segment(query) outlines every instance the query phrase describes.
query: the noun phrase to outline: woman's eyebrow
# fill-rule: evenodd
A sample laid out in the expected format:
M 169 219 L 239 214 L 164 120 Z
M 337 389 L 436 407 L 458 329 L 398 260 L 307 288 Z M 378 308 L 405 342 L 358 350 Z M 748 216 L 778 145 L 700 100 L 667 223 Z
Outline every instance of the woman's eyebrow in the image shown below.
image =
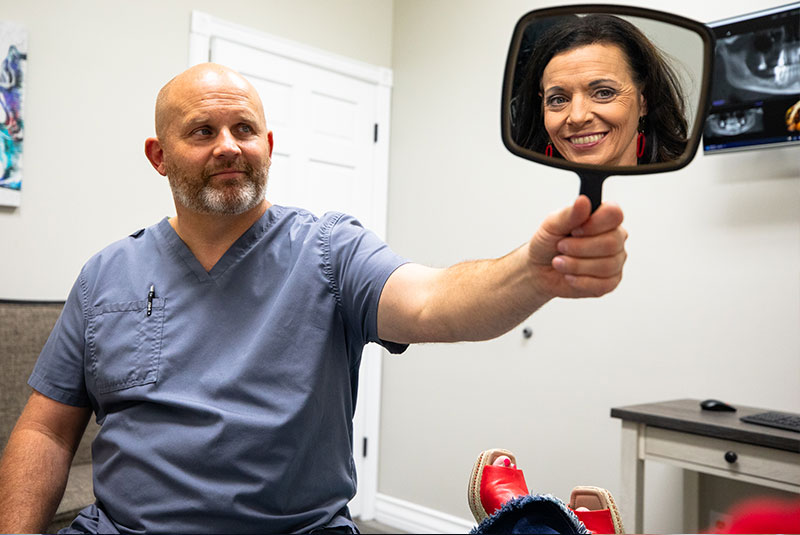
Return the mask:
M 608 83 L 617 84 L 617 80 L 606 78 L 602 79 L 595 80 L 589 83 L 589 87 L 595 87 L 602 84 Z
M 617 80 L 609 78 L 604 78 L 590 81 L 587 87 L 593 88 L 600 85 L 605 84 L 620 84 Z M 543 93 L 546 95 L 553 92 L 563 92 L 564 88 L 561 86 L 553 86 L 545 89 Z
M 564 91 L 563 87 L 559 86 L 553 86 L 546 89 L 545 89 L 544 93 L 546 94 L 557 91 Z

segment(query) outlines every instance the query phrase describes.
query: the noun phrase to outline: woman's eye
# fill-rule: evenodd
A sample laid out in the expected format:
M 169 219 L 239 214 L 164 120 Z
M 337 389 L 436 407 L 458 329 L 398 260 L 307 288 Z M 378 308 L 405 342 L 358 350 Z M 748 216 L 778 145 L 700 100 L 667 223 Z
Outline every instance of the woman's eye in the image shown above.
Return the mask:
M 546 102 L 547 106 L 552 107 L 556 107 L 564 105 L 567 101 L 567 99 L 560 95 L 555 95 L 547 98 Z
M 612 98 L 617 94 L 614 90 L 606 88 L 601 88 L 596 91 L 595 94 L 596 97 L 602 99 L 608 99 Z

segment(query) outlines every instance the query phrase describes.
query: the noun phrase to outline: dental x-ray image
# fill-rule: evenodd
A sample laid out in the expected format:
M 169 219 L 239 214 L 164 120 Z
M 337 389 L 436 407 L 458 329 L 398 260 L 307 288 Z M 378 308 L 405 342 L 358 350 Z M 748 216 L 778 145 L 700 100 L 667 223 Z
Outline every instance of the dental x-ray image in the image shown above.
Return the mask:
M 763 120 L 764 113 L 762 108 L 752 108 L 752 109 L 728 111 L 711 114 L 706 121 L 705 127 L 706 131 L 716 136 L 734 136 L 747 133 L 754 133 L 763 132 L 764 123 Z
M 757 93 L 772 94 L 792 94 L 800 92 L 800 43 L 797 38 L 798 25 L 794 24 L 790 27 L 785 26 L 743 35 L 736 35 L 722 39 L 717 42 L 717 56 L 725 69 L 726 79 L 732 87 Z
M 717 37 L 715 71 L 712 83 L 712 106 L 704 129 L 704 149 L 706 153 L 730 150 L 737 150 L 798 143 L 800 139 L 797 104 L 800 99 L 800 2 L 790 5 L 709 24 Z

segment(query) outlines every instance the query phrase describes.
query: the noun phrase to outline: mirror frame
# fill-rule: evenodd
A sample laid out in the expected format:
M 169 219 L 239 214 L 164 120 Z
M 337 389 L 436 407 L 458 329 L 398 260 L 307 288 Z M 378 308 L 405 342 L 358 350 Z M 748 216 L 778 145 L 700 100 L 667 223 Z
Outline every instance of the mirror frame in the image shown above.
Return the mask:
M 501 126 L 503 143 L 510 152 L 523 158 L 552 167 L 575 171 L 582 175 L 592 176 L 631 175 L 657 173 L 681 169 L 690 163 L 696 154 L 710 105 L 710 87 L 713 70 L 715 37 L 707 26 L 697 21 L 677 15 L 660 11 L 637 7 L 608 4 L 577 4 L 571 5 L 533 10 L 522 16 L 515 26 L 506 62 L 501 103 Z M 695 121 L 689 136 L 690 141 L 683 155 L 678 160 L 637 166 L 615 166 L 583 164 L 552 157 L 521 147 L 512 139 L 511 130 L 510 106 L 516 62 L 525 28 L 533 21 L 542 18 L 576 14 L 604 14 L 645 18 L 679 26 L 695 32 L 700 36 L 703 42 L 704 69 L 700 87 L 700 95 L 704 96 L 698 104 Z

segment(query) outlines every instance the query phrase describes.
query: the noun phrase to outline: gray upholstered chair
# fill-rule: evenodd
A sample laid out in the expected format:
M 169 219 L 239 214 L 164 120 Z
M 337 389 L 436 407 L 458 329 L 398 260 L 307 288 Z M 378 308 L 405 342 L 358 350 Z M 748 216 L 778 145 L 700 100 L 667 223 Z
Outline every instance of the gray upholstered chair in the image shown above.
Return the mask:
M 0 300 L 0 362 L 4 371 L 0 376 L 0 445 L 4 449 L 10 434 L 31 392 L 27 380 L 40 353 L 63 307 L 62 302 L 12 301 Z M 91 462 L 91 443 L 98 429 L 92 418 L 74 459 L 65 493 L 54 519 L 48 529 L 51 533 L 70 523 L 80 509 L 94 502 Z

